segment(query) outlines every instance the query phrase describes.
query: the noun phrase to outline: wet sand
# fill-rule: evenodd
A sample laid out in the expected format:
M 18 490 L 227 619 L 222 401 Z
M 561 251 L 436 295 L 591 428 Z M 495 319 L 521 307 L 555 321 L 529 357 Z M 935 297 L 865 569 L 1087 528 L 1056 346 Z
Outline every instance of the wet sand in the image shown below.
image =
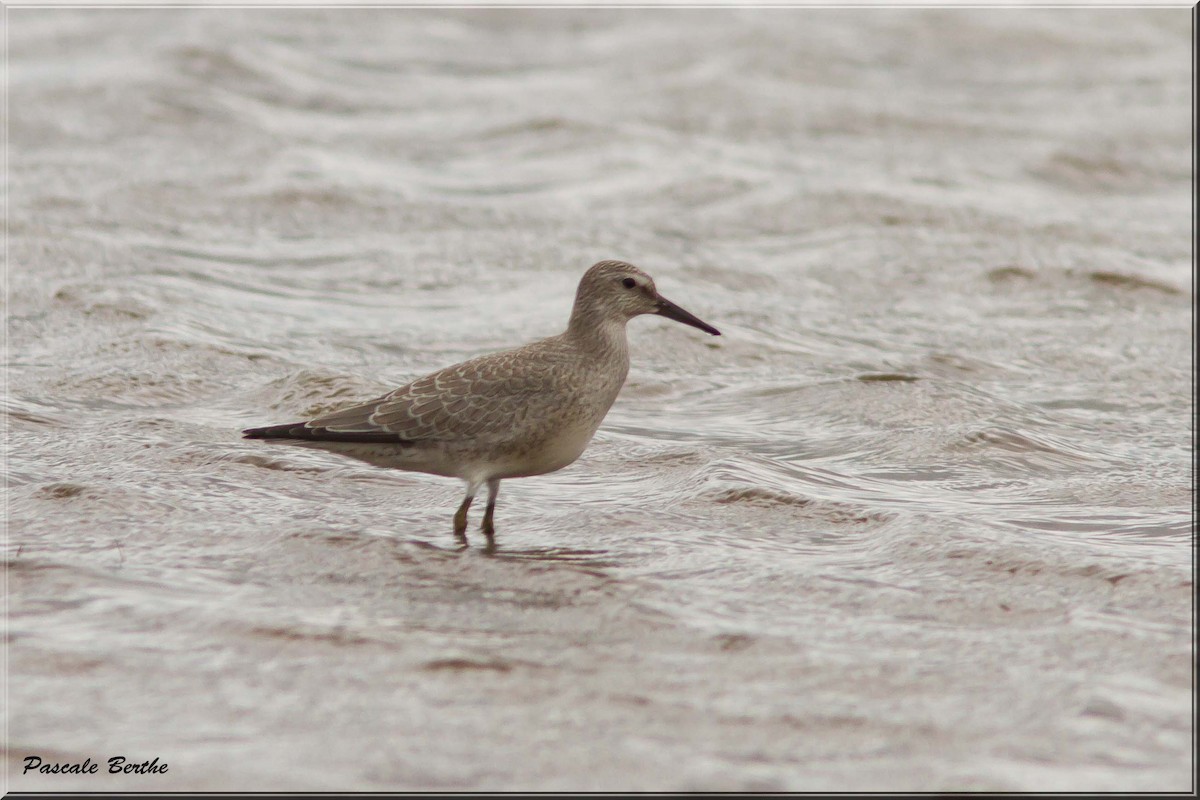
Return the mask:
M 1188 10 L 78 10 L 10 9 L 7 538 L 7 762 L 9 790 L 396 790 L 1187 791 L 1193 788 L 1194 661 L 1190 41 Z M 449 522 L 462 491 L 458 483 L 240 439 L 240 428 L 306 416 L 370 397 L 451 362 L 560 331 L 582 270 L 608 256 L 646 267 L 665 294 L 724 332 L 718 341 L 664 320 L 631 323 L 632 373 L 619 400 L 581 461 L 553 475 L 506 483 L 497 516 L 499 550 L 456 549 Z M 101 764 L 99 775 L 21 775 L 27 757 Z M 111 756 L 170 765 L 165 774 L 104 775 Z

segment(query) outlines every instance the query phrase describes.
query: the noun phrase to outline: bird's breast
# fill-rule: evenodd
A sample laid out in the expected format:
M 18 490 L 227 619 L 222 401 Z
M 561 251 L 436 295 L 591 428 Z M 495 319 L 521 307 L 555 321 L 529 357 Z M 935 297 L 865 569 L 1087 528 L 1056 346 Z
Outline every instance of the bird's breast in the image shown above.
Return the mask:
M 503 467 L 504 477 L 521 477 L 555 471 L 573 463 L 584 452 L 617 396 L 624 381 L 625 370 L 610 371 L 603 375 L 578 375 L 576 380 L 564 383 L 550 396 L 531 400 L 529 408 L 507 444 Z

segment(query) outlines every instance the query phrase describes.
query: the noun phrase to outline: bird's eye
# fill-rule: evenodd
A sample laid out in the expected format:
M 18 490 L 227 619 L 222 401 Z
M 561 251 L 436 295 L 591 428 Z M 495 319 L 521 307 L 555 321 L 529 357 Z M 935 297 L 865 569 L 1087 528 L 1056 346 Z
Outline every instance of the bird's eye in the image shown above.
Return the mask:
M 622 280 L 622 284 L 625 288 L 629 289 L 633 289 L 636 285 L 636 281 L 632 278 L 627 277 Z

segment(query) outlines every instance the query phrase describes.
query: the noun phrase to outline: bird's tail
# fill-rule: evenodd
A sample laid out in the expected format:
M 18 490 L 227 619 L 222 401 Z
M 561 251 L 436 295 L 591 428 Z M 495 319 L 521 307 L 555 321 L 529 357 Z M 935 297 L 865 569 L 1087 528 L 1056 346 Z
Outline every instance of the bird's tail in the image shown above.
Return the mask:
M 312 429 L 306 427 L 305 422 L 292 423 L 245 429 L 242 433 L 244 438 L 253 439 L 297 439 L 312 438 Z
M 411 445 L 413 441 L 400 438 L 397 434 L 382 429 L 362 431 L 337 431 L 322 427 L 313 427 L 303 422 L 293 423 L 246 429 L 242 431 L 244 438 L 253 439 L 275 439 L 354 443 L 400 445 Z

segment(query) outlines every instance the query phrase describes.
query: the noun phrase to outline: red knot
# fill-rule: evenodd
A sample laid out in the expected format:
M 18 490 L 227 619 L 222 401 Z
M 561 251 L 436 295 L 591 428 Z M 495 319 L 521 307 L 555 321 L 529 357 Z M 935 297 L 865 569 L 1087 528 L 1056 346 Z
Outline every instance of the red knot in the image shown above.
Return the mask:
M 467 483 L 465 498 L 454 516 L 454 534 L 465 542 L 468 509 L 481 485 L 488 486 L 488 501 L 481 528 L 491 546 L 494 533 L 493 519 L 500 480 L 549 473 L 573 463 L 585 449 L 625 383 L 629 367 L 626 322 L 639 315 L 657 314 L 719 336 L 719 331 L 663 297 L 648 274 L 626 262 L 609 260 L 597 263 L 582 276 L 566 332 L 518 348 L 479 357 L 439 370 L 378 398 L 303 422 L 245 429 L 244 437 L 269 439 L 336 452 L 378 466 L 459 478 Z

